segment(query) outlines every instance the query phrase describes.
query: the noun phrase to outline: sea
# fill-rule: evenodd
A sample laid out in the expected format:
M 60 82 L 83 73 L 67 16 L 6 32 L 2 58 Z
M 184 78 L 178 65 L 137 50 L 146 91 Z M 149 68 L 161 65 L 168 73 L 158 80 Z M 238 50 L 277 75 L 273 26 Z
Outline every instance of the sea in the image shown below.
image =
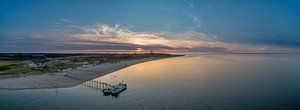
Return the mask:
M 300 54 L 211 54 L 208 53 L 204 54 L 189 54 L 185 56 L 179 57 L 168 58 L 141 63 L 129 67 L 106 75 L 93 80 L 110 84 L 116 84 L 123 81 L 128 85 L 128 88 L 117 96 L 106 96 L 98 89 L 81 84 L 77 86 L 68 88 L 40 89 L 10 90 L 0 90 L 0 110 L 122 110 L 215 110 L 295 110 L 300 109 Z

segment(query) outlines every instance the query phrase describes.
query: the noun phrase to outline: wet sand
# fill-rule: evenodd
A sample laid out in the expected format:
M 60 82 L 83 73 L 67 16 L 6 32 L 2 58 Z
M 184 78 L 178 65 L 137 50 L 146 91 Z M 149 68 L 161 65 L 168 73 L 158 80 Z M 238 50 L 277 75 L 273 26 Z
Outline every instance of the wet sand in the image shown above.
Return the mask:
M 84 67 L 77 69 L 65 72 L 61 74 L 56 74 L 50 73 L 39 75 L 34 75 L 23 77 L 17 78 L 1 79 L 0 82 L 0 89 L 36 89 L 55 88 L 59 88 L 72 87 L 80 84 L 86 81 L 94 79 L 99 77 L 119 70 L 136 64 L 148 61 L 156 60 L 162 58 L 147 58 L 145 59 L 140 59 L 136 60 L 124 61 L 117 63 L 106 63 L 94 66 Z

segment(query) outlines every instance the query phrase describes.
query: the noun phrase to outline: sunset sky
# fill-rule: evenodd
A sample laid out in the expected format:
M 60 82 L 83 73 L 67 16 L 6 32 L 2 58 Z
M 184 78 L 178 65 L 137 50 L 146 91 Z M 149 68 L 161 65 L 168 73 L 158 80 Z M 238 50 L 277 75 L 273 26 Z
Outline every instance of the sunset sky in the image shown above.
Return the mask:
M 0 52 L 88 52 L 136 52 L 152 50 L 163 52 L 300 52 L 300 0 L 194 0 L 0 0 Z

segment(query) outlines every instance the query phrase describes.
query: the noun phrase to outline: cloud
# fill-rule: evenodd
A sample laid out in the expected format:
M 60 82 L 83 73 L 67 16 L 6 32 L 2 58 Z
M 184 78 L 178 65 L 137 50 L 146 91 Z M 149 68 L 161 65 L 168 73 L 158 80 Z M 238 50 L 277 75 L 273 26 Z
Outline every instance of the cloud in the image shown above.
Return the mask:
M 72 23 L 72 21 L 68 19 L 62 18 L 59 19 L 61 22 Z
M 53 21 L 55 22 L 48 22 L 51 24 L 57 25 L 61 25 L 61 22 L 57 22 Z
M 195 4 L 189 1 L 185 1 L 185 2 L 190 8 L 194 8 L 195 6 Z
M 219 40 L 217 36 L 209 34 L 198 32 L 194 30 L 187 30 L 180 32 L 171 32 L 165 31 L 161 32 L 157 32 L 135 31 L 135 27 L 131 25 L 127 26 L 123 26 L 118 24 L 113 25 L 99 24 L 92 27 L 86 27 L 74 25 L 69 25 L 65 26 L 72 30 L 76 30 L 76 32 L 69 32 L 58 34 L 60 33 L 45 34 L 41 33 L 37 34 L 29 34 L 18 35 L 21 37 L 14 37 L 6 36 L 5 39 L 0 40 L 1 44 L 1 52 L 140 52 L 152 50 L 156 51 L 165 52 L 292 52 L 298 49 L 271 46 L 253 45 L 247 44 L 243 44 L 227 43 Z
M 113 26 L 102 24 L 100 24 L 95 27 L 88 27 L 82 28 L 84 31 L 84 33 L 76 34 L 70 34 L 66 35 L 63 39 L 64 39 L 63 43 L 70 45 L 83 45 L 88 46 L 103 45 L 119 45 L 144 48 L 150 49 L 179 50 L 198 50 L 194 48 L 201 48 L 205 47 L 207 50 L 212 49 L 212 51 L 219 50 L 215 49 L 216 45 L 220 43 L 215 36 L 197 32 L 193 31 L 188 31 L 175 34 L 176 33 L 159 33 L 139 32 L 133 31 L 132 26 L 122 26 L 117 24 Z M 66 39 L 70 39 L 67 42 Z M 222 49 L 225 50 L 227 49 Z
M 104 50 L 115 51 L 124 51 L 128 50 L 128 52 L 138 50 L 136 49 L 151 50 L 169 52 L 265 52 L 288 51 L 294 51 L 290 49 L 273 46 L 264 47 L 257 45 L 251 45 L 241 44 L 227 43 L 220 41 L 217 36 L 199 32 L 192 30 L 185 31 L 181 32 L 164 32 L 160 33 L 132 31 L 134 30 L 132 26 L 122 26 L 117 24 L 113 25 L 99 24 L 94 27 L 82 27 L 74 26 L 77 28 L 82 29 L 82 33 L 74 34 L 67 34 L 63 37 L 55 40 L 62 45 L 68 47 L 72 47 L 73 51 L 76 51 L 76 49 L 83 50 L 87 50 L 91 51 L 94 50 L 99 52 Z
M 47 23 L 51 24 L 53 27 L 57 28 L 59 27 L 63 27 L 67 24 L 73 23 L 72 22 L 72 21 L 67 19 L 61 18 L 55 21 L 51 21 Z
M 197 28 L 200 28 L 202 25 L 202 23 L 200 19 L 199 20 L 199 16 L 193 15 L 189 13 L 186 13 L 187 16 L 192 19 L 192 20 Z

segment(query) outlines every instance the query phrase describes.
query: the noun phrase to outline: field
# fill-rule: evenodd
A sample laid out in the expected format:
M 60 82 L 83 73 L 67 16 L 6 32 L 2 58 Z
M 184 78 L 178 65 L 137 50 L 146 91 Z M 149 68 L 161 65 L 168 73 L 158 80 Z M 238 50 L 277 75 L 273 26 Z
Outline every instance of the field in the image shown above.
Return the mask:
M 21 61 L 0 61 L 0 67 L 3 66 L 16 65 L 22 63 Z

